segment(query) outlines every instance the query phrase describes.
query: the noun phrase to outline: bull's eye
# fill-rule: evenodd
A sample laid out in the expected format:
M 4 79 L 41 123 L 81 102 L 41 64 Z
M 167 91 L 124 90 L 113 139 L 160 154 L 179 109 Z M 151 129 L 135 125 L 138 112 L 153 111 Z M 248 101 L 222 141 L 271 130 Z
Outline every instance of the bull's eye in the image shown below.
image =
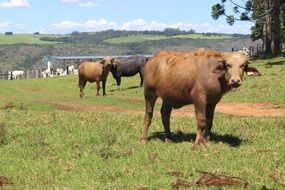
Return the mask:
M 226 63 L 226 68 L 231 68 L 231 65 L 228 63 Z
M 247 64 L 245 63 L 240 66 L 244 71 L 247 67 Z

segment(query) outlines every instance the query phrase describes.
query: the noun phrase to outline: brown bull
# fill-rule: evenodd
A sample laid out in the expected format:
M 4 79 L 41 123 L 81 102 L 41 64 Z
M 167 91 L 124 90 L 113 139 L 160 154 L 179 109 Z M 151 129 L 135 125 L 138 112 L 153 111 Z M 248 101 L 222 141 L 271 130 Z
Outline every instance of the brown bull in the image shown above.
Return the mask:
M 84 94 L 83 90 L 88 80 L 90 83 L 96 82 L 97 87 L 97 91 L 96 95 L 99 96 L 100 85 L 100 81 L 102 81 L 103 91 L 103 96 L 107 95 L 106 94 L 105 89 L 107 77 L 108 75 L 113 62 L 114 62 L 114 59 L 110 57 L 106 57 L 100 61 L 92 62 L 84 62 L 79 65 L 78 71 L 79 83 L 78 85 L 80 89 L 80 98 L 84 98 Z
M 243 75 L 248 69 L 248 57 L 238 52 L 227 52 L 223 53 L 215 51 L 202 49 L 195 50 L 197 51 L 184 53 L 180 52 L 163 51 L 155 55 L 145 66 L 144 78 L 145 78 L 144 86 L 145 106 L 146 106 L 144 122 L 144 130 L 141 139 L 141 143 L 147 143 L 147 134 L 153 114 L 153 108 L 158 97 L 162 97 L 161 115 L 165 133 L 166 139 L 171 139 L 170 122 L 170 115 L 173 108 L 179 108 L 185 105 L 194 104 L 198 129 L 195 144 L 205 143 L 210 136 L 215 107 L 225 93 L 232 89 L 240 86 L 242 81 Z

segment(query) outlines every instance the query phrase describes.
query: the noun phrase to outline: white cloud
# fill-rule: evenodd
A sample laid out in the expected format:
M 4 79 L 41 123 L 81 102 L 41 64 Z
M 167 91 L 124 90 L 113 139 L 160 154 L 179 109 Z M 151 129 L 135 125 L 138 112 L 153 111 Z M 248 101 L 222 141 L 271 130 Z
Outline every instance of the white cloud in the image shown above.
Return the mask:
M 64 3 L 75 4 L 79 6 L 80 7 L 96 7 L 100 5 L 95 1 L 93 0 L 94 1 L 90 0 L 92 1 L 88 0 L 90 1 L 86 0 L 60 0 Z
M 117 26 L 119 26 L 115 29 L 128 30 L 160 30 L 160 31 L 166 28 L 180 28 L 178 29 L 183 30 L 190 31 L 188 30 L 193 29 L 197 32 L 202 33 L 210 32 L 225 33 L 237 33 L 248 34 L 250 31 L 250 27 L 253 25 L 243 23 L 241 24 L 236 23 L 234 26 L 231 26 L 224 24 L 219 25 L 206 23 L 196 24 L 186 23 L 182 22 L 178 22 L 171 24 L 167 24 L 162 22 L 154 21 L 148 22 L 142 19 L 134 19 L 136 20 L 129 21 Z
M 80 28 L 83 25 L 77 22 L 69 21 L 63 21 L 61 22 L 52 24 L 51 27 L 52 30 L 61 31 L 72 30 Z
M 99 30 L 112 29 L 117 28 L 117 24 L 114 22 L 109 21 L 105 19 L 101 19 L 99 20 L 88 20 L 88 21 L 84 23 L 84 26 L 85 30 Z
M 236 24 L 232 26 L 225 24 L 216 25 L 205 23 L 201 23 L 203 24 L 196 24 L 192 26 L 193 29 L 198 32 L 205 32 L 222 33 L 231 33 L 229 34 L 235 33 L 248 34 L 250 33 L 250 29 L 252 25 L 248 23 L 236 23 Z
M 169 24 L 163 22 L 153 21 L 146 21 L 141 18 L 133 20 L 122 23 L 118 23 L 105 19 L 101 19 L 97 20 L 95 19 L 86 21 L 81 23 L 72 21 L 64 21 L 53 24 L 49 27 L 45 29 L 49 33 L 70 33 L 75 30 L 81 32 L 90 32 L 101 31 L 109 29 L 122 30 L 157 30 L 161 31 L 166 28 L 179 28 L 180 30 L 184 30 L 188 31 L 192 29 L 199 33 L 213 32 L 220 33 L 227 33 L 231 34 L 234 33 L 249 34 L 251 25 L 248 23 L 236 23 L 233 27 L 226 24 L 219 24 L 221 25 L 207 23 L 195 24 L 180 22 L 173 23 Z M 71 0 L 74 1 L 76 0 Z
M 29 0 L 11 0 L 9 1 L 3 1 L 5 2 L 1 1 L 0 4 L 0 9 L 1 7 L 4 8 L 26 8 L 31 7 L 29 2 L 27 1 Z
M 83 7 L 96 7 L 99 5 L 97 3 L 90 1 L 86 2 L 83 2 L 78 4 L 78 6 Z
M 26 28 L 27 27 L 23 24 L 16 24 L 15 27 L 17 29 L 22 30 Z
M 4 22 L 0 22 L 0 29 L 9 27 L 10 23 L 6 21 L 2 21 Z
M 64 3 L 78 3 L 82 0 L 60 0 Z

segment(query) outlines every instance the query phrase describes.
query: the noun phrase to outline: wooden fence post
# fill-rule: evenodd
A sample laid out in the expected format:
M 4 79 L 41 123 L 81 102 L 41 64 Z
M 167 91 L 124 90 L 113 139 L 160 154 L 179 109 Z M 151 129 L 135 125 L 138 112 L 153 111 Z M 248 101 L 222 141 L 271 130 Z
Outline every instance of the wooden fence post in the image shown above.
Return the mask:
M 35 78 L 38 78 L 38 70 L 36 68 L 35 72 L 35 76 L 36 74 Z
M 26 79 L 29 79 L 30 77 L 30 75 L 29 77 L 30 73 L 28 69 L 26 72 Z

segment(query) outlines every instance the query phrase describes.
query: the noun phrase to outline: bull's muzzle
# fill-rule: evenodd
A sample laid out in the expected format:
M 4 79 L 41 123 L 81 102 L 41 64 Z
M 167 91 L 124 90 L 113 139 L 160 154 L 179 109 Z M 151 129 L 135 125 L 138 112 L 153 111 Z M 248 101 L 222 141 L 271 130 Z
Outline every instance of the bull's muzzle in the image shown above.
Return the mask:
M 241 84 L 241 79 L 237 78 L 231 78 L 230 81 L 230 85 L 232 85 L 234 87 L 239 87 Z

